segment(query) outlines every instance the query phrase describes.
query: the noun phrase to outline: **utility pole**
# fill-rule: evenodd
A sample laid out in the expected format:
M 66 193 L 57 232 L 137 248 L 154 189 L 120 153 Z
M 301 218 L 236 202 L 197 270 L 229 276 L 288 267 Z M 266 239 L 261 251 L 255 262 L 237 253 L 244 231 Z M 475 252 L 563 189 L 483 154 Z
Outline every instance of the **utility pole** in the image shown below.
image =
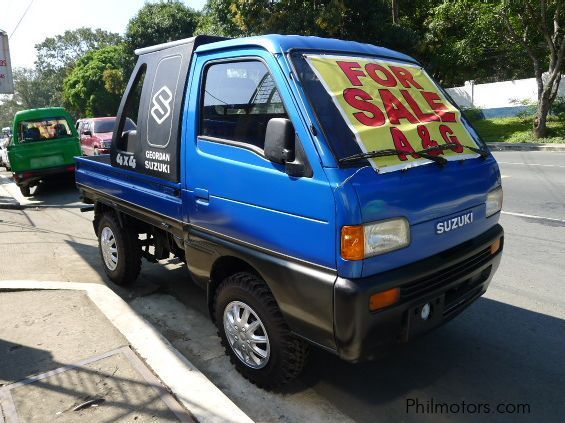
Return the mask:
M 8 34 L 4 31 L 0 29 L 0 94 L 14 94 L 13 78 L 10 55 Z

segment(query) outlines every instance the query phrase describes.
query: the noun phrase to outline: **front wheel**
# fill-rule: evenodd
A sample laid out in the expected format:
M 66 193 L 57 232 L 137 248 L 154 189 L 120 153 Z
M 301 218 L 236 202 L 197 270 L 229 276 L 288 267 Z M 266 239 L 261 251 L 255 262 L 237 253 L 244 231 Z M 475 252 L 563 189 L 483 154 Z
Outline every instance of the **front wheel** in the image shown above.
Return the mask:
M 226 351 L 239 373 L 261 388 L 274 389 L 290 382 L 298 376 L 304 367 L 308 353 L 308 346 L 303 341 L 292 334 L 283 317 L 272 294 L 264 281 L 254 274 L 243 272 L 232 275 L 225 279 L 218 288 L 215 300 L 215 318 L 221 339 Z
M 30 187 L 28 186 L 20 186 L 20 189 L 22 196 L 26 197 L 30 197 L 31 196 Z
M 101 218 L 97 226 L 97 231 L 99 242 L 99 249 L 104 269 L 110 280 L 119 285 L 125 286 L 134 282 L 140 272 L 141 264 L 141 248 L 137 233 L 128 230 L 128 227 L 122 227 L 113 213 L 105 213 Z

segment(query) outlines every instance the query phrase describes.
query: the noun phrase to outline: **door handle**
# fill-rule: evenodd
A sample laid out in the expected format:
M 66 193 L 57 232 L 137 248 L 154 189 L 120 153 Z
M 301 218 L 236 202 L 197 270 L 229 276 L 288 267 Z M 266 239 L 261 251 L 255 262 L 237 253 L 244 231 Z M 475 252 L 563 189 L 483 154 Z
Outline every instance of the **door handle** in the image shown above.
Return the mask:
M 194 193 L 194 194 L 196 198 L 196 202 L 200 204 L 207 205 L 209 204 L 209 194 L 208 190 L 201 188 L 195 188 Z

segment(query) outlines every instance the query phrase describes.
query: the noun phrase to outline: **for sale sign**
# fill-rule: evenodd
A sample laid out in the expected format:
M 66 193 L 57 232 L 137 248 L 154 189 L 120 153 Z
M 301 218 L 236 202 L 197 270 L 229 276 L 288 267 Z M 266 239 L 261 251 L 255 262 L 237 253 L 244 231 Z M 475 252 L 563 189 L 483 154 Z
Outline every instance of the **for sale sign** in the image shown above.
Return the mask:
M 326 55 L 306 55 L 307 60 L 355 136 L 357 142 L 363 152 L 387 149 L 398 149 L 401 153 L 392 156 L 371 158 L 370 162 L 375 169 L 381 173 L 432 163 L 416 153 L 420 151 L 443 144 L 457 144 L 452 149 L 438 150 L 428 154 L 441 156 L 448 160 L 459 160 L 478 156 L 463 146 L 478 147 L 462 121 L 460 111 L 449 102 L 438 87 L 422 68 L 416 65 L 372 58 Z
M 9 49 L 8 40 L 8 35 L 4 32 L 0 30 L 0 94 L 13 94 L 14 91 Z

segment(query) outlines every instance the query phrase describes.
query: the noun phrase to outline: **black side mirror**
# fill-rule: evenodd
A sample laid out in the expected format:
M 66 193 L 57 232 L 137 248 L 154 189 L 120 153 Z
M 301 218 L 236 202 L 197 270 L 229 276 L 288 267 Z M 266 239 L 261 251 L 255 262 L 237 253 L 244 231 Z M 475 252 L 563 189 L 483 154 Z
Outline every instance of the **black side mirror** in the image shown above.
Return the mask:
M 281 118 L 271 118 L 268 122 L 265 135 L 264 153 L 266 158 L 274 163 L 285 164 L 285 163 L 294 161 L 294 138 L 295 138 L 293 125 L 289 119 Z
M 305 153 L 300 141 L 296 135 L 292 124 L 290 120 L 285 118 L 272 118 L 268 121 L 265 137 L 264 153 L 266 158 L 272 162 L 285 165 L 285 171 L 289 176 L 296 177 L 313 177 L 313 172 L 309 164 Z
M 119 148 L 117 149 L 124 151 L 133 151 L 133 147 L 135 144 L 137 137 L 137 131 L 135 130 L 128 130 L 130 131 L 125 131 L 123 132 L 119 141 Z

